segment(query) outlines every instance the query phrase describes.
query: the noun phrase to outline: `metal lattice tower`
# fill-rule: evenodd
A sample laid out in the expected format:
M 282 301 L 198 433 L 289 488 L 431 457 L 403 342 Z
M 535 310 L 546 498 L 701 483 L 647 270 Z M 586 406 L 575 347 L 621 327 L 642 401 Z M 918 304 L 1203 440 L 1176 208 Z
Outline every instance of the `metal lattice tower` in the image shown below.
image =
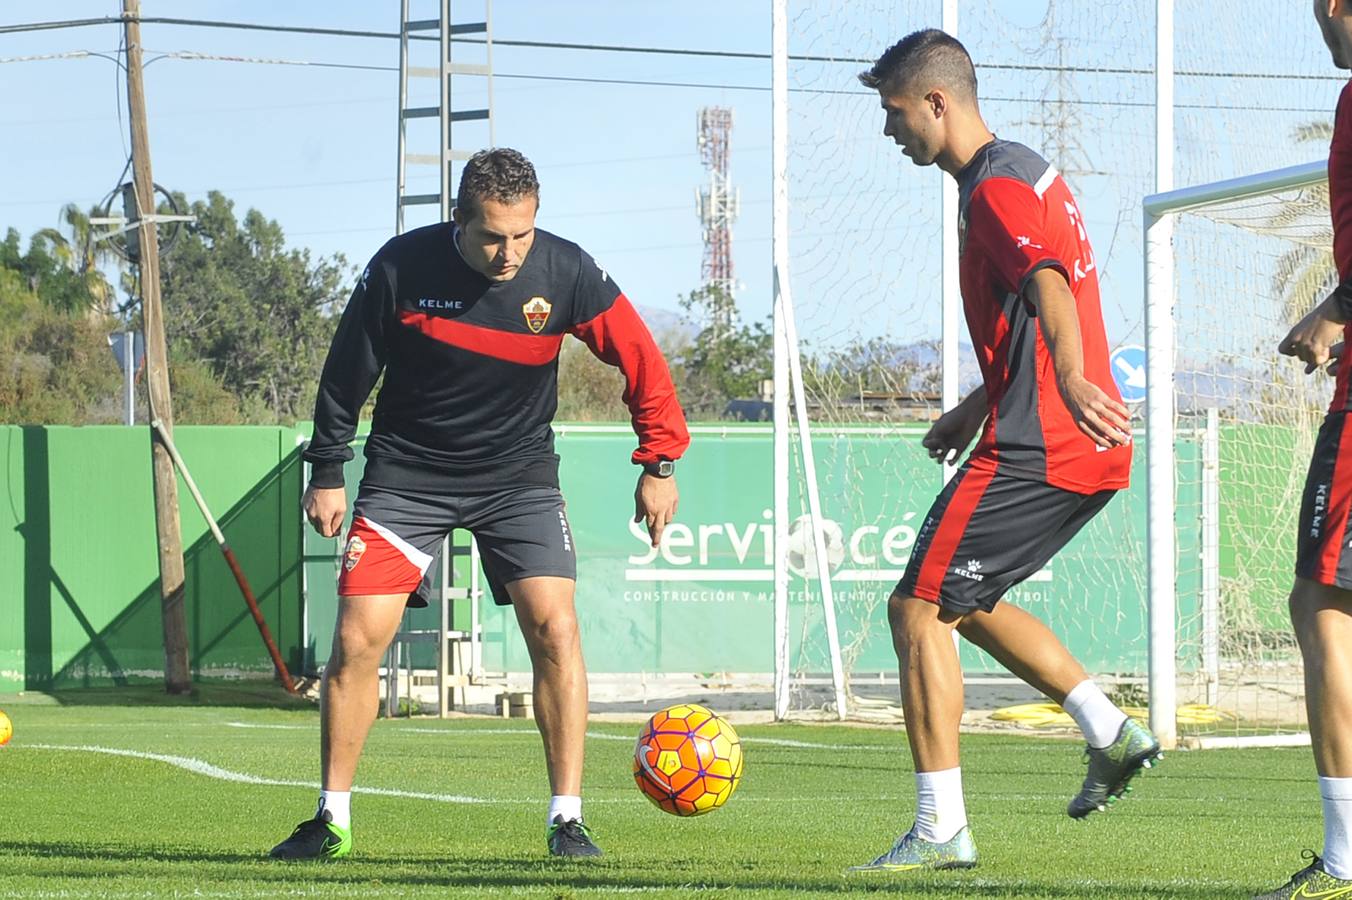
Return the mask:
M 493 146 L 492 55 L 491 0 L 479 0 L 474 6 L 482 9 L 482 20 L 456 23 L 451 16 L 470 5 L 460 0 L 422 0 L 419 6 L 435 13 L 435 18 L 410 19 L 411 0 L 401 0 L 396 234 L 405 231 L 405 210 L 413 206 L 436 207 L 439 221 L 449 221 L 458 177 L 452 166 L 465 161 L 477 150 Z M 432 168 L 433 177 L 417 176 L 417 190 L 409 191 L 408 165 Z M 410 140 L 422 147 L 440 148 L 430 153 L 409 153 Z M 429 81 L 437 86 L 429 91 L 425 87 Z
M 702 276 L 705 287 L 719 287 L 732 299 L 735 289 L 731 227 L 739 212 L 739 192 L 731 189 L 729 172 L 730 138 L 732 127 L 732 109 L 717 107 L 704 107 L 698 114 L 697 145 L 704 165 L 709 172 L 709 183 L 697 190 L 697 211 L 703 227 L 704 250 Z

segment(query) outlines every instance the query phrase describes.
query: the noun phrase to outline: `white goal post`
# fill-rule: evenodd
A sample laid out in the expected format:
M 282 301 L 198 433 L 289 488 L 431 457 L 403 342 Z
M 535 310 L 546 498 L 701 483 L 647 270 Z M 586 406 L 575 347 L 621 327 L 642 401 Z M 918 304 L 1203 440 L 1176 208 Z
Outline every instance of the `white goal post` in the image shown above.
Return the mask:
M 1310 309 L 1331 275 L 1326 161 L 1317 162 L 1154 194 L 1143 200 L 1147 382 L 1147 525 L 1150 725 L 1165 747 L 1308 744 L 1303 724 L 1290 725 L 1298 703 L 1279 710 L 1270 687 L 1280 681 L 1284 695 L 1301 694 L 1298 651 L 1283 638 L 1285 599 L 1294 560 L 1295 516 L 1312 438 L 1327 401 L 1327 377 L 1293 374 L 1295 364 L 1277 357 L 1275 346 L 1299 312 Z M 1182 700 L 1215 705 L 1228 689 L 1228 705 L 1252 712 L 1234 733 L 1180 736 L 1177 711 Z

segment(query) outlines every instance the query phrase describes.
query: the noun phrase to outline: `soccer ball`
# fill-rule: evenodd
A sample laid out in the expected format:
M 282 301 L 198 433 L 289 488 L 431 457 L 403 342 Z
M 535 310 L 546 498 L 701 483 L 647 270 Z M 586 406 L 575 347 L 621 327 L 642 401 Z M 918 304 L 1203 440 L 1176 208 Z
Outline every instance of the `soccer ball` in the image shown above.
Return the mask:
M 0 711 L 0 746 L 7 744 L 11 738 L 13 733 L 12 723 L 8 716 L 2 711 Z
M 786 550 L 788 568 L 797 576 L 810 578 L 817 577 L 818 569 L 811 514 L 805 514 L 791 522 L 787 531 Z M 833 570 L 843 562 L 845 555 L 845 546 L 843 530 L 839 523 L 829 519 L 823 519 L 822 526 L 828 565 Z
M 684 703 L 655 713 L 643 727 L 635 746 L 633 774 L 639 789 L 663 811 L 682 817 L 702 815 L 723 806 L 740 784 L 743 768 L 742 748 L 738 735 L 727 721 L 703 706 Z

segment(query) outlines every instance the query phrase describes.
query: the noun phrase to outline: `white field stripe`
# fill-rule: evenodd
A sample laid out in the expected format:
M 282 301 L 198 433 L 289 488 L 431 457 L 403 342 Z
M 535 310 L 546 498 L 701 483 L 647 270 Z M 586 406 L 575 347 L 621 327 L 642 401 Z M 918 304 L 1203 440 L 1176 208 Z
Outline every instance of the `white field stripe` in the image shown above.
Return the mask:
M 71 752 L 86 752 L 157 761 L 203 776 L 229 782 L 269 786 L 301 787 L 319 790 L 322 786 L 317 782 L 311 782 L 266 778 L 227 770 L 195 758 L 153 753 L 125 749 L 88 745 L 68 745 L 24 744 L 27 748 Z M 354 787 L 354 792 L 363 794 L 427 800 L 457 804 L 502 803 L 522 802 L 524 801 L 490 800 L 457 795 L 365 787 Z
M 419 550 L 389 529 L 363 516 L 358 518 L 378 534 L 405 557 L 411 564 L 418 568 L 419 572 L 425 574 L 433 559 L 432 556 Z
M 230 782 L 269 786 L 302 787 L 319 790 L 319 783 L 265 778 L 229 771 L 197 759 L 116 748 L 85 745 L 20 744 L 19 748 L 72 752 L 90 752 L 163 762 L 197 774 Z M 527 800 L 473 798 L 455 795 L 376 788 L 353 787 L 355 793 L 458 804 L 533 805 L 541 802 L 539 798 Z M 804 797 L 782 796 L 749 796 L 740 798 L 738 802 L 801 804 L 884 802 L 911 800 L 912 796 L 871 794 L 866 796 L 824 796 Z M 772 743 L 802 748 L 888 750 L 893 748 L 865 745 L 834 745 L 774 739 L 750 739 L 755 743 Z M 997 792 L 986 796 L 994 799 L 1018 801 L 1044 801 L 1054 794 L 1006 794 Z M 647 802 L 641 797 L 636 796 L 631 798 L 617 797 L 587 798 L 587 804 L 641 804 Z M 1198 797 L 1194 798 L 1172 798 L 1170 802 L 1214 803 L 1214 798 Z M 606 735 L 613 739 L 630 739 Z

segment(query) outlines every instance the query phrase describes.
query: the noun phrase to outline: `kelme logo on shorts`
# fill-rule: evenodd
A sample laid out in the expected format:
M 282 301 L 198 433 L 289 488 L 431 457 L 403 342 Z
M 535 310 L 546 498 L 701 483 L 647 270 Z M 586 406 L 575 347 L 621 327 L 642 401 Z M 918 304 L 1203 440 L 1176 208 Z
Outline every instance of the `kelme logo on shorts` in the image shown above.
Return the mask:
M 527 324 L 531 331 L 537 334 L 541 332 L 545 326 L 552 310 L 552 306 L 545 298 L 538 296 L 530 299 L 522 308 Z
M 366 550 L 366 545 L 360 536 L 353 535 L 347 543 L 344 555 L 344 566 L 347 571 L 351 571 L 358 563 Z

